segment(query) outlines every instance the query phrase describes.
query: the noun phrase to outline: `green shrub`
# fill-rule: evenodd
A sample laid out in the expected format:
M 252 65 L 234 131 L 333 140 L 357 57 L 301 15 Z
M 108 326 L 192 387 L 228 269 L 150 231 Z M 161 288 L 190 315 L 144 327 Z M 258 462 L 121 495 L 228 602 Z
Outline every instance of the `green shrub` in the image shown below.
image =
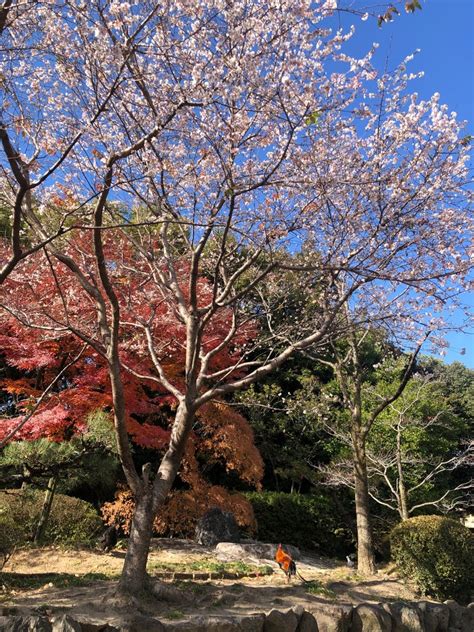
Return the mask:
M 414 581 L 421 593 L 443 600 L 450 598 L 463 602 L 469 600 L 472 587 L 472 572 L 474 568 L 474 535 L 458 521 L 439 516 L 430 515 L 411 518 L 401 523 L 393 529 L 390 535 L 391 555 L 401 574 L 405 577 Z
M 26 535 L 21 525 L 17 525 L 12 515 L 9 514 L 4 508 L 0 506 L 0 571 L 16 547 L 24 543 L 26 539 Z
M 353 551 L 354 546 L 351 532 L 331 498 L 321 495 L 311 495 L 291 494 L 276 492 L 250 492 L 245 495 L 252 503 L 257 523 L 258 539 L 268 542 L 281 542 L 307 549 L 315 549 L 322 555 L 343 557 L 348 553 Z
M 103 523 L 93 506 L 83 500 L 55 493 L 48 522 L 43 539 L 43 544 L 90 544 L 97 536 Z M 40 490 L 25 489 L 27 490 L 0 490 L 0 516 L 4 516 L 8 520 L 12 520 L 14 525 L 22 525 L 22 535 L 18 539 L 17 545 L 23 540 L 32 538 L 41 513 L 44 496 L 44 492 Z

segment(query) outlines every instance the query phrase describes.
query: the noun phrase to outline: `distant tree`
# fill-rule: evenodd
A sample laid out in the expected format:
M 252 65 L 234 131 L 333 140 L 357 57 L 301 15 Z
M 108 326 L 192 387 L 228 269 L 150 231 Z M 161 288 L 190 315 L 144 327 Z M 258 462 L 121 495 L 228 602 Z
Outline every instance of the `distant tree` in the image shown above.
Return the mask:
M 447 401 L 450 410 L 471 429 L 474 422 L 474 370 L 466 366 L 459 362 L 454 362 L 447 365 L 432 358 L 424 360 L 426 374 L 433 376 L 433 380 L 438 384 L 443 399 Z
M 469 507 L 469 490 L 473 490 L 474 484 L 468 473 L 474 462 L 473 445 L 469 438 L 469 426 L 453 412 L 449 399 L 443 396 L 441 384 L 432 380 L 432 376 L 424 374 L 421 366 L 421 371 L 413 376 L 398 399 L 390 404 L 376 420 L 368 437 L 366 451 L 369 494 L 380 505 L 397 512 L 402 520 L 427 509 L 445 512 Z M 389 361 L 383 363 L 374 373 L 374 381 L 366 393 L 365 408 L 371 410 L 391 392 L 400 370 L 400 361 L 394 363 Z M 343 457 L 336 458 L 329 466 L 319 468 L 329 484 L 346 486 L 354 488 L 354 479 L 351 461 Z M 350 444 L 349 434 L 345 435 L 343 427 L 339 426 L 337 434 L 343 444 Z M 457 479 L 452 474 L 464 469 L 468 475 Z
M 0 482 L 1 486 L 22 484 L 42 487 L 47 479 L 53 477 L 58 479 L 60 492 L 65 493 L 79 486 L 90 491 L 98 501 L 115 489 L 118 463 L 115 454 L 116 449 L 113 434 L 113 427 L 107 414 L 97 412 L 89 415 L 86 421 L 86 429 L 65 439 L 58 436 L 53 440 L 47 437 L 29 440 L 10 441 L 0 453 Z
M 332 345 L 332 354 L 330 359 L 318 360 L 333 369 L 335 383 L 338 393 L 336 404 L 343 407 L 339 424 L 334 425 L 326 415 L 327 403 L 323 398 L 319 419 L 323 427 L 337 438 L 344 441 L 350 449 L 349 476 L 354 490 L 357 525 L 358 568 L 364 572 L 373 573 L 375 569 L 370 510 L 369 474 L 367 448 L 370 435 L 376 422 L 388 407 L 399 399 L 406 387 L 413 371 L 420 346 L 406 359 L 403 366 L 386 392 L 374 401 L 372 397 L 374 347 L 368 330 L 364 331 L 354 328 L 344 341 Z
M 313 376 L 307 367 L 308 362 L 295 360 L 273 374 L 271 379 L 252 386 L 247 390 L 236 395 L 233 401 L 249 420 L 255 433 L 256 441 L 266 466 L 265 488 L 280 491 L 299 492 L 308 490 L 316 481 L 313 464 L 325 459 L 326 454 L 324 445 L 327 435 L 314 423 L 312 418 L 304 415 L 304 403 L 298 404 L 299 392 L 305 390 L 303 385 L 309 374 Z

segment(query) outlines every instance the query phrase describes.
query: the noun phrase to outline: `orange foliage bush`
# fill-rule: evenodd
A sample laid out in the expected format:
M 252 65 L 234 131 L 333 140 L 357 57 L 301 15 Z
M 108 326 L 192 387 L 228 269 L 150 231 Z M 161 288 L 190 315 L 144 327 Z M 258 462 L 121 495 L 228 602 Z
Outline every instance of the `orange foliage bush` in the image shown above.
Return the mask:
M 172 491 L 154 522 L 154 535 L 161 536 L 192 538 L 198 521 L 206 511 L 212 507 L 217 506 L 233 513 L 239 526 L 248 532 L 254 533 L 256 529 L 256 523 L 251 503 L 239 493 L 233 494 L 221 486 L 211 486 L 204 483 L 200 487 L 184 491 Z M 128 535 L 130 531 L 134 507 L 133 495 L 129 489 L 122 489 L 117 492 L 115 501 L 103 504 L 102 513 L 104 520 L 107 524 L 119 526 L 124 533 Z
M 234 471 L 241 480 L 260 489 L 260 482 L 263 476 L 264 465 L 260 454 L 254 443 L 254 436 L 253 431 L 246 419 L 227 403 L 214 401 L 207 404 L 198 412 L 198 419 L 203 420 L 203 428 L 197 437 L 197 451 L 203 452 L 209 455 L 211 459 L 223 462 L 228 472 Z
M 209 508 L 216 506 L 233 513 L 240 527 L 251 533 L 255 532 L 256 524 L 252 506 L 248 500 L 240 494 L 231 492 L 222 486 L 213 485 L 206 481 L 199 469 L 198 454 L 205 454 L 208 463 L 222 463 L 228 472 L 234 472 L 242 481 L 259 489 L 263 471 L 263 461 L 254 443 L 253 431 L 247 421 L 234 409 L 222 402 L 214 402 L 206 405 L 198 412 L 195 432 L 189 437 L 184 459 L 179 474 L 180 480 L 188 485 L 189 489 L 172 491 L 154 521 L 154 535 L 181 537 L 193 537 L 197 522 Z M 120 489 L 117 493 L 114 501 L 104 504 L 102 508 L 102 514 L 106 524 L 117 524 L 127 535 L 130 530 L 134 506 L 133 494 L 127 489 Z

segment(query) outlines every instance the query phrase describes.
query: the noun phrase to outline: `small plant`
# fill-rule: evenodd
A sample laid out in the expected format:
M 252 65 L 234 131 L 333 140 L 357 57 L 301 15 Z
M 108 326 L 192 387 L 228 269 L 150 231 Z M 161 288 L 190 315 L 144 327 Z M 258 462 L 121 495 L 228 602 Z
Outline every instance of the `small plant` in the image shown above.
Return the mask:
M 390 537 L 392 558 L 402 576 L 413 581 L 423 595 L 429 595 L 441 600 L 452 598 L 465 603 L 469 600 L 472 587 L 472 570 L 474 566 L 474 537 L 467 528 L 458 522 L 444 517 L 431 515 L 412 518 L 404 521 L 392 530 Z
M 306 591 L 310 594 L 314 594 L 323 596 L 334 600 L 337 596 L 335 592 L 317 581 L 310 581 L 306 586 Z
M 184 618 L 184 613 L 179 610 L 175 609 L 173 610 L 169 610 L 164 616 L 166 619 L 175 620 Z

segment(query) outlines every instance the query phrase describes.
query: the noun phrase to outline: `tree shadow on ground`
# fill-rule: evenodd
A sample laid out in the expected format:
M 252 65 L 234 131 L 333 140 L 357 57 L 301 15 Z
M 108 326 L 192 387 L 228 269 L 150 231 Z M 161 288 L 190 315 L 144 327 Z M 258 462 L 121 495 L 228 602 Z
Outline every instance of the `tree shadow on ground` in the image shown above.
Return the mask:
M 102 573 L 90 573 L 79 575 L 72 573 L 30 573 L 0 572 L 0 582 L 5 592 L 9 591 L 30 590 L 36 590 L 45 587 L 64 588 L 84 586 L 89 586 L 93 583 L 99 581 L 113 580 L 118 577 Z
M 358 602 L 367 601 L 391 602 L 400 598 L 399 592 L 400 590 L 400 582 L 396 579 L 388 579 L 384 578 L 383 580 L 377 579 L 372 580 L 360 581 L 356 584 L 352 584 L 344 581 L 336 581 L 328 583 L 327 587 L 338 595 L 343 594 L 352 601 Z M 384 594 L 381 594 L 379 590 L 383 583 L 384 589 Z

